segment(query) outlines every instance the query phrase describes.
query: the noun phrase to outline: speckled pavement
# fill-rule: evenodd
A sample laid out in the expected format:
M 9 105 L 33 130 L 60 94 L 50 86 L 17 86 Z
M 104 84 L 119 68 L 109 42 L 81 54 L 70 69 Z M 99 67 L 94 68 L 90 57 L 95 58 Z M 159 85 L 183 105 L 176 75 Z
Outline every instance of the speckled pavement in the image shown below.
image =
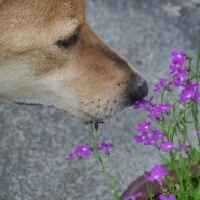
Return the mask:
M 0 200 L 70 200 L 74 199 L 83 200 L 113 200 L 108 191 L 107 183 L 101 174 L 97 174 L 88 169 L 80 162 L 76 160 L 68 162 L 65 159 L 68 154 L 73 151 L 75 147 L 90 140 L 87 128 L 84 124 L 78 120 L 71 118 L 64 113 L 50 108 L 46 108 L 38 106 L 20 106 L 1 102 L 0 105 Z M 200 39 L 199 35 L 200 25 L 200 0 L 169 0 L 165 1 L 159 0 L 89 0 L 87 10 L 89 23 L 98 34 L 108 43 L 124 55 L 133 65 L 147 80 L 149 84 L 150 92 L 149 96 L 153 95 L 151 91 L 158 78 L 165 76 L 170 60 L 169 54 L 173 49 L 184 50 L 189 54 L 195 56 L 200 45 Z M 131 108 L 127 108 L 119 117 L 106 122 L 104 126 L 100 128 L 100 139 L 114 143 L 115 147 L 112 151 L 113 165 L 119 170 L 118 184 L 118 188 L 121 194 L 131 182 L 145 170 L 149 170 L 153 165 L 160 162 L 152 149 L 138 145 L 134 142 L 133 137 L 137 123 L 143 120 L 144 113 L 141 111 L 135 111 Z M 94 164 L 93 158 L 89 161 Z

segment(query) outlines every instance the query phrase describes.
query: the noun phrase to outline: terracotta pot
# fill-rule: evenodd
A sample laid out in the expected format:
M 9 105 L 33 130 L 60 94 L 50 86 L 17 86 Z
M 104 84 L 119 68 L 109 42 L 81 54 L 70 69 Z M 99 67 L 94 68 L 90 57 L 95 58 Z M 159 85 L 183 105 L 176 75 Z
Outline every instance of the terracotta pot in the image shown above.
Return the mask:
M 150 182 L 145 179 L 144 175 L 138 178 L 128 186 L 127 190 L 123 193 L 120 199 L 123 200 L 124 200 L 125 197 L 130 196 L 137 193 L 137 192 L 141 192 L 144 194 L 140 197 L 137 197 L 134 199 L 139 200 L 149 200 L 150 198 L 148 190 L 148 186 L 150 186 Z M 155 182 L 151 182 L 152 186 L 152 194 L 154 194 L 154 200 L 159 200 L 160 185 L 156 182 L 158 181 L 153 181 Z M 193 175 L 197 174 L 198 170 L 199 167 L 198 162 L 195 162 L 191 168 L 191 175 Z M 174 183 L 175 185 L 177 181 L 177 177 L 176 173 L 172 172 L 171 175 L 172 176 L 174 177 Z M 163 182 L 163 186 L 167 188 L 168 186 L 167 182 Z M 163 165 L 163 168 L 167 169 L 169 168 L 168 165 Z M 185 163 L 186 161 L 186 165 L 188 164 L 188 160 L 186 158 Z M 178 165 L 178 162 L 177 163 Z

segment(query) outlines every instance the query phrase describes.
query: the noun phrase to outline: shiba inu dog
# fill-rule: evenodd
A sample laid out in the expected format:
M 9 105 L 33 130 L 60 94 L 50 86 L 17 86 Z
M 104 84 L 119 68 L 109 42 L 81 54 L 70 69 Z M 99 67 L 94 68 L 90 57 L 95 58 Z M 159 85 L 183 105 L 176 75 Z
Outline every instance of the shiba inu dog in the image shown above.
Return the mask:
M 135 101 L 141 99 L 147 95 L 148 91 L 147 83 L 128 61 L 101 40 L 93 31 L 87 23 L 85 13 L 86 0 L 0 0 L 0 99 L 11 101 L 16 103 L 33 104 L 40 104 L 54 107 L 64 111 L 70 115 L 77 117 L 87 122 L 100 120 L 112 117 L 117 112 L 130 105 Z

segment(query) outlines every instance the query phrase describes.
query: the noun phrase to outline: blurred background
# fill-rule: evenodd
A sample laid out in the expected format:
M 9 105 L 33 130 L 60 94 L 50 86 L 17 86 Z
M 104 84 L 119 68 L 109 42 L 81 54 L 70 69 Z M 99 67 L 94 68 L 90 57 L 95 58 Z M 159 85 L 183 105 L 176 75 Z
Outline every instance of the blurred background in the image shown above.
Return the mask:
M 22 106 L 9 104 L 4 102 L 0 102 L 0 200 L 69 200 L 73 199 L 86 200 L 111 200 L 112 198 L 108 191 L 108 186 L 106 180 L 101 174 L 97 174 L 88 169 L 79 160 L 66 161 L 66 156 L 73 151 L 79 145 L 89 141 L 88 129 L 83 122 L 69 117 L 65 113 L 49 108 L 38 106 Z M 89 23 L 94 30 L 98 34 L 110 45 L 118 51 L 129 60 L 132 64 L 146 79 L 149 85 L 149 97 L 153 95 L 152 89 L 159 77 L 167 77 L 170 60 L 170 52 L 173 50 L 184 50 L 190 55 L 196 57 L 200 44 L 200 0 L 139 0 L 88 0 L 87 13 Z M 121 194 L 132 181 L 140 175 L 142 175 L 144 170 L 150 170 L 153 165 L 160 163 L 159 159 L 151 148 L 136 144 L 133 138 L 136 133 L 137 123 L 144 121 L 145 112 L 133 110 L 131 107 L 122 112 L 118 118 L 114 118 L 108 121 L 99 129 L 101 141 L 107 141 L 112 142 L 115 146 L 111 153 L 113 165 L 119 171 L 118 184 L 118 188 Z M 93 159 L 89 159 L 91 164 L 96 164 Z

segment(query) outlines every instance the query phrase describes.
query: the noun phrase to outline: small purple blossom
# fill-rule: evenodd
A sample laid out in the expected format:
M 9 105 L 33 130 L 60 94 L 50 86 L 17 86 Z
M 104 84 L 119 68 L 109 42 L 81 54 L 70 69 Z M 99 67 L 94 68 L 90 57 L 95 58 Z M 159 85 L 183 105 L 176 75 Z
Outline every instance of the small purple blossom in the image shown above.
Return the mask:
M 150 109 L 149 113 L 150 114 L 146 116 L 149 118 L 154 118 L 160 121 L 164 120 L 163 119 L 161 114 L 164 112 L 166 114 L 170 114 L 170 110 L 172 107 L 172 105 L 168 103 L 162 103 L 164 104 L 160 104 Z
M 89 143 L 84 144 L 86 145 L 79 146 L 77 147 L 76 152 L 80 153 L 85 157 L 86 157 L 90 156 L 92 149 L 90 145 L 89 144 Z
M 183 51 L 175 51 L 175 50 L 171 52 L 171 55 L 174 57 L 186 57 L 186 53 Z
M 170 196 L 164 196 L 163 194 L 159 195 L 160 200 L 175 200 L 175 195 L 171 193 L 171 194 L 168 195 Z
M 129 196 L 125 197 L 124 200 L 132 200 L 136 198 L 137 197 L 141 197 L 143 195 L 142 192 L 137 192 L 136 194 Z
M 74 152 L 74 153 L 69 154 L 67 158 L 66 159 L 66 160 L 70 160 L 74 158 L 78 158 L 89 157 L 91 155 L 92 149 L 90 145 L 88 144 L 90 143 L 86 143 L 85 145 L 78 146 Z
M 151 126 L 151 122 L 143 122 L 145 123 L 138 124 L 138 131 L 146 131 L 152 128 L 149 127 Z
M 179 70 L 179 72 L 174 75 L 173 74 L 174 82 L 174 86 L 178 87 L 181 86 L 185 87 L 187 84 L 187 80 L 188 72 L 185 70 Z
M 139 100 L 135 102 L 134 101 L 133 107 L 134 109 L 138 109 L 143 108 L 147 110 L 149 110 L 149 107 L 154 107 L 156 104 L 152 102 L 152 101 L 154 97 L 153 96 L 148 99 L 150 100 L 144 100 L 146 99 Z
M 178 65 L 176 64 L 183 65 L 185 63 L 186 59 L 186 53 L 182 51 L 178 52 L 179 51 L 174 51 L 172 52 L 171 53 L 172 57 L 173 55 L 172 62 L 173 64 Z
M 135 141 L 138 143 L 145 143 L 143 144 L 147 146 L 151 145 L 156 146 L 154 147 L 158 148 L 160 147 L 159 143 L 163 143 L 164 142 L 165 134 L 162 132 L 158 130 L 153 130 L 153 128 L 150 128 L 150 130 L 147 130 L 149 131 L 154 134 L 150 136 L 149 136 L 147 131 L 145 131 L 143 131 L 141 135 L 135 135 Z
M 115 146 L 111 143 L 102 142 L 98 148 L 96 149 L 100 150 L 104 150 L 107 155 L 111 154 L 110 153 L 110 149 L 114 147 Z
M 175 64 L 169 66 L 170 71 L 171 69 L 170 74 L 176 73 L 174 72 L 180 72 L 178 71 L 182 69 L 182 66 L 178 64 L 174 65 Z
M 149 110 L 149 115 L 147 115 L 147 118 L 154 118 L 160 121 L 164 120 L 163 119 L 161 114 L 162 110 L 163 109 L 158 106 L 156 106 L 152 108 Z
M 164 88 L 165 84 L 169 81 L 168 80 L 164 78 L 160 78 L 159 80 L 159 84 L 155 84 L 155 87 L 153 91 L 156 92 Z
M 144 173 L 145 177 L 148 181 L 152 181 L 156 180 L 160 185 L 162 185 L 163 179 L 164 176 L 169 175 L 169 173 L 166 169 L 159 165 L 155 165 L 153 169 L 151 170 L 150 175 L 149 177 L 147 174 L 147 172 Z
M 158 138 L 156 139 L 159 140 L 163 143 L 164 143 L 165 139 L 165 134 L 162 132 L 158 130 L 155 130 L 154 133 L 154 137 Z
M 157 148 L 159 148 L 159 144 L 157 142 L 158 139 L 157 136 L 153 135 L 150 137 L 146 136 L 148 137 L 145 138 L 144 145 L 149 146 L 147 145 L 152 145 L 156 147 Z
M 172 142 L 167 142 L 169 141 L 165 142 L 160 145 L 160 148 L 163 152 L 167 152 L 171 150 L 177 150 L 177 149 Z
M 71 160 L 75 158 L 82 158 L 82 155 L 78 153 L 71 153 L 71 155 L 70 153 L 66 159 L 67 160 Z
M 143 99 L 141 100 L 135 101 L 133 105 L 134 110 L 135 109 L 139 109 L 144 107 L 144 106 L 149 104 L 149 102 L 147 100 Z
M 188 88 L 184 90 L 182 90 L 181 94 L 180 101 L 185 102 L 183 103 L 190 101 L 196 102 L 200 100 L 200 93 L 196 92 L 196 87 L 200 86 L 199 85 L 199 83 L 197 82 L 193 83 L 192 82 L 189 86 L 188 84 Z
M 135 135 L 135 139 L 137 143 L 142 143 L 147 140 L 146 139 L 148 136 L 148 132 L 144 131 L 143 130 L 142 135 Z
M 182 90 L 181 94 L 180 101 L 184 102 L 184 103 L 192 99 L 193 97 L 194 99 L 195 94 L 195 90 L 193 89 L 190 89 L 186 90 Z
M 164 111 L 164 113 L 169 115 L 170 113 L 171 107 L 172 109 L 172 104 L 166 103 L 162 103 L 164 104 L 159 104 L 158 107 L 159 107 L 163 110 L 161 111 Z
M 190 89 L 194 88 L 194 89 L 198 87 L 200 84 L 199 82 L 193 82 L 195 83 L 190 83 L 188 87 Z

